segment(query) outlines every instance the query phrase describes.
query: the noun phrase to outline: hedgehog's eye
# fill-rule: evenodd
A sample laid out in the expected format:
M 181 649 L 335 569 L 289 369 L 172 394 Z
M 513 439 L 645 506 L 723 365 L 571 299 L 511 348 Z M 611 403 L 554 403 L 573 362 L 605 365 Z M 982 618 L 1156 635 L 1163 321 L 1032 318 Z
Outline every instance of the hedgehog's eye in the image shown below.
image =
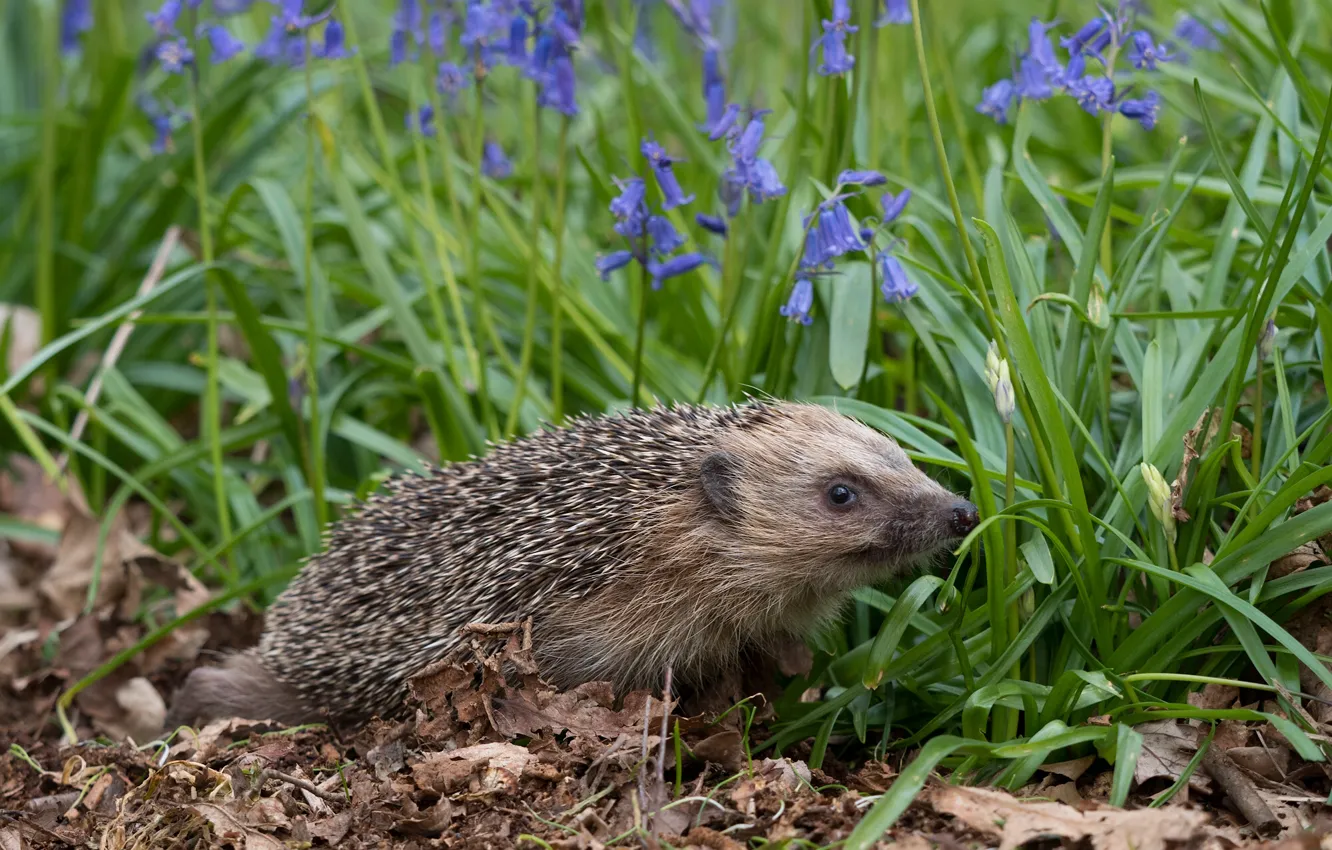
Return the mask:
M 835 484 L 828 490 L 828 497 L 829 501 L 833 506 L 844 508 L 854 503 L 856 499 L 856 493 L 850 488 L 843 484 Z

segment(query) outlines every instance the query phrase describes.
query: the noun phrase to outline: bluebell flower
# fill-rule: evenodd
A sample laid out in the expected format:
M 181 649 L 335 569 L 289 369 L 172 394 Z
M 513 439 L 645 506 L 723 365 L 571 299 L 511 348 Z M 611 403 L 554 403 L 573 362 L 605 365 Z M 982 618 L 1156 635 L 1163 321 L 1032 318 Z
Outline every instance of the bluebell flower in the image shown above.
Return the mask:
M 748 170 L 748 180 L 747 185 L 751 199 L 758 203 L 784 195 L 787 191 L 787 187 L 782 184 L 775 168 L 770 161 L 759 157 L 751 163 Z
M 345 33 L 343 25 L 334 18 L 330 18 L 325 27 L 322 45 L 312 46 L 312 54 L 317 58 L 333 60 L 349 58 L 355 51 L 348 51 L 345 47 Z
M 1115 91 L 1113 82 L 1107 77 L 1086 75 L 1067 81 L 1066 90 L 1084 110 L 1093 115 L 1113 109 Z
M 164 107 L 158 104 L 152 97 L 145 94 L 136 99 L 136 104 L 148 120 L 154 130 L 154 139 L 151 145 L 151 150 L 157 154 L 169 152 L 175 150 L 172 135 L 173 130 L 177 124 L 179 113 L 173 105 L 168 101 Z
M 1174 31 L 1175 36 L 1183 40 L 1196 49 L 1219 50 L 1221 45 L 1214 32 L 1225 32 L 1224 27 L 1218 22 L 1209 27 L 1187 13 L 1181 13 L 1177 21 Z
M 162 37 L 170 36 L 176 33 L 177 22 L 181 9 L 180 0 L 165 0 L 156 12 L 147 12 L 145 18 L 156 34 Z
M 408 37 L 406 31 L 394 29 L 390 34 L 389 61 L 389 67 L 395 67 L 407 60 L 407 56 Z
M 715 42 L 713 34 L 712 17 L 712 8 L 716 0 L 666 0 L 667 4 L 676 15 L 684 29 L 706 46 L 713 46 Z
M 875 28 L 891 24 L 902 25 L 912 23 L 912 15 L 909 0 L 884 0 L 884 13 L 874 23 Z
M 919 290 L 919 286 L 909 280 L 903 267 L 899 260 L 887 252 L 881 252 L 878 256 L 882 278 L 880 289 L 887 303 L 899 303 L 913 297 Z
M 418 112 L 414 113 L 409 110 L 405 117 L 405 125 L 408 130 L 422 133 L 425 137 L 434 137 L 436 133 L 434 118 L 435 112 L 433 106 L 428 103 L 421 106 Z
M 619 250 L 598 258 L 595 262 L 595 267 L 603 281 L 608 280 L 610 273 L 627 265 L 634 259 L 634 255 L 628 250 Z
M 452 62 L 442 62 L 438 65 L 436 77 L 436 88 L 439 93 L 452 98 L 468 85 L 468 77 L 462 68 Z
M 635 177 L 622 181 L 615 177 L 616 184 L 622 193 L 611 201 L 609 208 L 617 220 L 614 230 L 625 238 L 635 239 L 644 235 L 648 214 L 646 200 L 646 184 L 642 178 Z
M 804 277 L 798 277 L 795 282 L 786 304 L 779 308 L 779 313 L 788 319 L 807 325 L 813 323 L 810 314 L 814 301 L 814 293 L 812 281 Z
M 862 226 L 859 231 L 859 236 L 862 242 L 868 246 L 874 238 L 875 232 L 872 228 L 866 226 Z
M 734 169 L 728 169 L 722 176 L 718 189 L 718 195 L 726 210 L 727 216 L 733 218 L 737 215 L 744 198 L 745 190 L 745 182 Z
M 735 125 L 740 112 L 740 107 L 736 104 L 728 104 L 716 122 L 709 127 L 704 128 L 709 132 L 709 140 L 714 141 L 731 134 Z
M 1044 100 L 1053 96 L 1053 90 L 1050 77 L 1045 67 L 1029 55 L 1021 58 L 1014 80 L 1016 93 L 1021 98 L 1031 100 Z
M 664 148 L 649 137 L 643 140 L 640 147 L 642 154 L 648 161 L 664 197 L 662 208 L 668 210 L 687 204 L 694 199 L 694 195 L 684 195 L 673 169 L 673 163 L 678 161 L 667 154 Z
M 183 37 L 163 39 L 155 48 L 155 55 L 163 70 L 171 74 L 179 74 L 194 61 L 194 55 L 187 42 Z
M 248 10 L 253 4 L 254 0 L 213 0 L 212 5 L 213 12 L 220 17 L 226 17 L 242 13 Z
M 801 266 L 808 269 L 823 267 L 832 268 L 834 258 L 852 251 L 863 250 L 865 246 L 851 220 L 849 212 L 843 202 L 844 195 L 837 195 L 821 203 L 814 213 L 805 217 L 802 223 L 808 230 Z
M 1130 33 L 1128 57 L 1131 64 L 1137 69 L 1155 71 L 1158 62 L 1169 61 L 1174 58 L 1166 45 L 1157 45 L 1150 34 L 1140 29 Z
M 845 185 L 862 185 L 868 187 L 886 184 L 887 178 L 879 172 L 871 170 L 844 170 L 838 176 L 836 182 Z
M 1108 19 L 1099 14 L 1082 27 L 1072 36 L 1060 38 L 1060 44 L 1072 55 L 1086 54 L 1099 55 L 1109 41 Z
M 232 34 L 224 27 L 220 25 L 213 25 L 205 27 L 205 34 L 210 45 L 212 62 L 217 63 L 225 62 L 243 52 L 245 46 L 243 42 Z
M 1152 130 L 1156 123 L 1160 106 L 1160 98 L 1156 91 L 1148 91 L 1142 99 L 1124 99 L 1119 102 L 1118 111 L 1127 118 L 1138 121 L 1145 130 Z
M 900 194 L 885 193 L 881 200 L 882 210 L 882 217 L 881 222 L 883 226 L 889 225 L 899 218 L 912 196 L 911 189 L 903 189 Z
M 443 56 L 447 48 L 447 25 L 443 14 L 438 11 L 432 11 L 428 19 L 427 28 L 427 43 L 431 51 L 437 56 Z
M 508 39 L 504 56 L 507 63 L 515 67 L 524 68 L 529 64 L 529 58 L 527 46 L 528 34 L 528 22 L 526 16 L 522 14 L 515 14 L 510 21 Z
M 976 111 L 982 114 L 989 115 L 999 123 L 1006 123 L 1009 119 L 1016 92 L 1014 84 L 1011 80 L 1004 79 L 984 89 L 980 103 L 976 106 Z
M 298 67 L 304 63 L 305 39 L 302 31 L 287 28 L 278 17 L 273 17 L 268 33 L 263 40 L 254 47 L 254 56 L 274 65 L 283 64 Z
M 695 220 L 697 224 L 710 232 L 725 237 L 728 233 L 728 226 L 726 220 L 721 217 L 698 212 L 695 216 Z
M 538 98 L 539 106 L 550 108 L 567 116 L 577 115 L 579 110 L 576 100 L 576 76 L 572 57 L 562 45 L 556 44 L 553 50 L 554 54 L 544 75 Z
M 665 216 L 654 215 L 647 218 L 646 226 L 652 249 L 657 255 L 663 257 L 671 253 L 684 244 L 684 239 Z
M 81 35 L 91 29 L 94 23 L 94 18 L 90 0 L 65 0 L 62 11 L 61 22 L 61 46 L 62 52 L 69 54 L 79 51 Z
M 487 140 L 483 148 L 482 173 L 490 178 L 499 180 L 509 177 L 512 173 L 512 164 L 499 144 L 491 140 Z
M 305 30 L 331 16 L 333 9 L 332 4 L 316 15 L 309 15 L 303 14 L 303 0 L 271 0 L 279 7 L 278 14 L 272 19 L 290 31 Z
M 1048 77 L 1057 79 L 1063 70 L 1055 55 L 1047 32 L 1054 23 L 1046 24 L 1033 16 L 1029 24 L 1029 48 L 1026 55 L 1039 65 Z
M 648 262 L 647 270 L 652 279 L 652 286 L 654 290 L 660 288 L 664 280 L 689 272 L 706 263 L 711 263 L 710 258 L 700 253 L 689 253 L 669 258 L 661 262 Z
M 511 18 L 498 4 L 484 2 L 484 0 L 468 0 L 459 42 L 472 53 L 476 61 L 483 67 L 488 67 L 492 62 L 497 44 L 507 48 Z
M 581 0 L 556 0 L 553 12 L 548 22 L 548 26 L 554 33 L 564 47 L 571 50 L 579 47 L 581 42 L 580 35 L 583 19 Z
M 704 126 L 700 128 L 709 133 L 709 138 L 714 141 L 727 133 L 739 112 L 739 107 L 735 105 L 728 106 L 725 101 L 725 89 L 720 70 L 720 62 L 717 49 L 713 48 L 705 51 L 703 66 L 704 71 L 703 90 L 706 107 L 706 118 Z
M 755 113 L 742 132 L 728 146 L 734 160 L 738 163 L 750 163 L 756 158 L 765 130 L 763 118 L 767 110 Z
M 408 34 L 412 36 L 416 44 L 420 45 L 425 39 L 425 33 L 422 27 L 422 10 L 418 0 L 400 0 L 399 6 L 393 17 L 393 27 L 390 34 L 390 68 L 408 59 Z M 438 54 L 443 53 L 442 49 L 435 52 Z M 441 45 L 443 40 L 441 32 Z
M 833 20 L 822 20 L 822 26 L 824 33 L 816 42 L 813 49 L 823 48 L 823 62 L 816 71 L 822 76 L 834 76 L 846 73 L 854 67 L 855 59 L 848 53 L 845 42 L 847 35 L 858 31 L 858 27 L 850 24 L 850 13 L 848 0 L 834 0 L 833 9 Z

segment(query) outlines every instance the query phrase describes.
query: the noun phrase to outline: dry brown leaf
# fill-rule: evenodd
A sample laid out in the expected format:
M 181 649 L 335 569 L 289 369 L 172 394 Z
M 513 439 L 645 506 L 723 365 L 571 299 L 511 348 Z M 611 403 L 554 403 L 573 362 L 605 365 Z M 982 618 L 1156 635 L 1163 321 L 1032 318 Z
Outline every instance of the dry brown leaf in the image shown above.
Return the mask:
M 805 762 L 799 760 L 766 758 L 755 765 L 755 772 L 769 783 L 770 787 L 783 788 L 789 791 L 795 791 L 809 787 L 812 781 L 812 772 Z
M 1308 541 L 1289 553 L 1278 558 L 1271 563 L 1269 570 L 1270 579 L 1276 579 L 1302 571 L 1315 564 L 1326 563 L 1327 557 L 1318 543 L 1314 541 Z
M 1134 777 L 1136 782 L 1140 784 L 1150 779 L 1161 777 L 1174 780 L 1181 776 L 1197 749 L 1197 733 L 1180 720 L 1163 720 L 1138 725 L 1134 727 L 1143 737 L 1143 746 L 1136 765 Z M 1196 771 L 1189 781 L 1202 790 L 1204 780 Z
M 1271 747 L 1253 746 L 1228 749 L 1227 754 L 1236 765 L 1261 777 L 1277 782 L 1284 781 L 1290 768 L 1291 752 L 1283 746 Z
M 218 839 L 248 850 L 286 850 L 285 843 L 266 833 L 260 831 L 255 827 L 267 825 L 288 825 L 284 823 L 275 824 L 272 818 L 281 812 L 281 805 L 270 798 L 262 798 L 251 804 L 234 801 L 223 803 L 200 802 L 190 806 L 194 811 L 209 821 Z M 283 814 L 282 821 L 287 820 Z
M 977 831 L 1001 837 L 1000 850 L 1012 850 L 1034 839 L 1058 836 L 1072 843 L 1085 843 L 1096 850 L 1166 850 L 1170 843 L 1186 840 L 1206 829 L 1209 818 L 1205 813 L 1175 807 L 1129 811 L 1108 808 L 1081 811 L 1061 802 L 1022 802 L 1008 794 L 989 789 L 947 785 L 928 787 L 922 796 L 937 812 L 951 815 Z
M 745 765 L 745 756 L 742 746 L 742 736 L 739 731 L 727 730 L 714 734 L 691 746 L 694 755 L 718 765 L 730 773 L 739 772 Z
M 1045 772 L 1058 775 L 1074 781 L 1080 778 L 1095 761 L 1096 756 L 1087 756 L 1079 759 L 1042 765 L 1039 769 Z
M 166 716 L 165 701 L 148 679 L 140 676 L 130 679 L 115 690 L 114 697 L 116 706 L 120 709 L 119 715 L 111 718 L 99 718 L 103 730 L 114 740 L 130 739 L 139 744 L 145 743 L 159 736 Z
M 412 775 L 418 786 L 443 794 L 451 793 L 467 784 L 474 774 L 480 773 L 482 789 L 490 791 L 509 791 L 516 788 L 516 782 L 528 767 L 536 762 L 537 756 L 521 746 L 505 742 L 480 744 L 455 750 L 427 754 L 424 758 L 411 766 Z
M 1188 705 L 1204 709 L 1213 710 L 1231 708 L 1239 697 L 1239 687 L 1209 682 L 1201 691 L 1190 692 L 1187 696 Z
M 0 303 L 0 340 L 6 336 L 6 324 L 8 328 L 9 347 L 7 354 L 7 374 L 11 375 L 23 368 L 39 349 L 41 340 L 41 318 L 39 313 L 30 307 L 5 303 Z
M 307 823 L 307 829 L 312 836 L 324 840 L 330 845 L 336 847 L 347 834 L 352 825 L 352 810 L 345 810 L 323 819 Z

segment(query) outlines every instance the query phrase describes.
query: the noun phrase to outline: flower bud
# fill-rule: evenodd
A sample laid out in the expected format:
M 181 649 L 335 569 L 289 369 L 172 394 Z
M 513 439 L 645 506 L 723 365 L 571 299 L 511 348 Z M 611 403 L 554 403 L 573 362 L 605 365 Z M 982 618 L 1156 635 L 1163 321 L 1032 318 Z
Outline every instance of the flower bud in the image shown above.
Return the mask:
M 1146 461 L 1140 464 L 1141 473 L 1148 489 L 1148 499 L 1150 510 L 1163 527 L 1168 541 L 1173 544 L 1176 538 L 1176 525 L 1171 500 L 1171 489 L 1159 470 Z
M 1271 357 L 1274 345 L 1276 333 L 1276 326 L 1273 319 L 1268 319 L 1258 340 L 1258 356 L 1260 360 L 1267 360 Z
M 1094 326 L 1103 329 L 1109 326 L 1107 309 L 1103 290 L 1099 283 L 1094 281 L 1091 290 L 1087 306 L 1088 318 Z
M 999 359 L 996 341 L 991 340 L 988 347 L 985 364 L 984 377 L 988 388 L 993 394 L 998 378 Z
M 994 393 L 996 409 L 1005 425 L 1010 422 L 1015 408 L 1015 399 L 1014 388 L 1010 378 L 1008 360 L 999 360 L 997 378 L 994 388 Z

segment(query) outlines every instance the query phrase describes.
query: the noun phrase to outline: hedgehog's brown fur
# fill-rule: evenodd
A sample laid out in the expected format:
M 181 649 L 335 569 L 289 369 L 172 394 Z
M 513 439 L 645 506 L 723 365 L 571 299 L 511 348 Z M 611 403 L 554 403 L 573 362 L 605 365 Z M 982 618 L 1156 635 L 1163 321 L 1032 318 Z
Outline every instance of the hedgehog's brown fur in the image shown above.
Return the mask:
M 487 458 L 393 479 L 359 510 L 334 526 L 326 545 L 271 607 L 259 647 L 234 657 L 223 668 L 194 670 L 172 709 L 170 724 L 236 715 L 294 723 L 324 717 L 350 723 L 401 709 L 406 678 L 451 650 L 464 624 L 533 618 L 536 652 L 544 677 L 562 687 L 605 678 L 622 687 L 657 684 L 669 663 L 678 682 L 698 685 L 734 666 L 744 650 L 768 650 L 783 640 L 804 637 L 836 615 L 854 588 L 878 581 L 928 558 L 975 523 L 975 511 L 914 467 L 899 446 L 874 430 L 819 406 L 753 402 L 729 408 L 679 407 L 580 420 L 495 448 Z M 828 493 L 839 482 L 857 492 L 850 507 L 834 507 Z

